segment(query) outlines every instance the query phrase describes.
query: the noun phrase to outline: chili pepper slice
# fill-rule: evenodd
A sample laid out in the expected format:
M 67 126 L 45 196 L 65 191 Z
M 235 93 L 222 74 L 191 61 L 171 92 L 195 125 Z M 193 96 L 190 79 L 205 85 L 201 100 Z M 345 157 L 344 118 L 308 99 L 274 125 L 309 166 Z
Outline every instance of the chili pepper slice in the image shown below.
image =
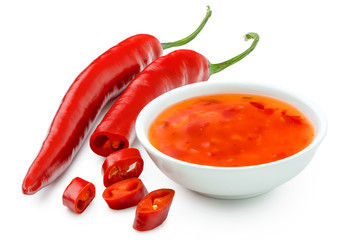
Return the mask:
M 77 177 L 76 176 L 70 183 L 65 190 L 62 197 L 63 201 L 63 205 L 67 207 L 74 212 L 78 214 L 81 214 L 88 206 L 94 198 L 96 193 L 95 186 L 91 183 L 81 178 Z
M 105 160 L 102 166 L 103 173 L 104 173 L 103 181 L 105 188 L 119 181 L 130 178 L 135 178 L 139 177 L 143 169 L 144 162 L 142 158 L 138 149 L 134 148 L 126 148 L 121 150 L 120 150 L 109 155 Z
M 252 44 L 247 50 L 225 62 L 216 64 L 212 64 L 202 55 L 194 51 L 188 50 L 178 50 L 157 59 L 148 66 L 140 73 L 139 73 L 115 102 L 106 114 L 93 133 L 90 138 L 90 145 L 95 153 L 101 155 L 105 152 L 101 149 L 107 147 L 100 144 L 101 139 L 108 139 L 116 142 L 119 138 L 121 141 L 120 146 L 129 146 L 133 141 L 135 137 L 135 133 L 134 128 L 136 119 L 141 110 L 153 99 L 170 90 L 188 84 L 205 81 L 213 74 L 221 71 L 227 67 L 239 61 L 250 53 L 256 46 L 259 40 L 258 34 L 254 33 L 247 33 L 244 39 L 254 39 Z
M 24 194 L 33 194 L 51 183 L 56 179 L 68 168 L 84 141 L 93 123 L 105 105 L 112 99 L 118 96 L 127 86 L 132 79 L 147 65 L 155 59 L 162 55 L 163 49 L 183 45 L 195 38 L 204 26 L 211 14 L 209 7 L 208 12 L 200 25 L 192 34 L 185 38 L 175 42 L 161 43 L 153 36 L 146 34 L 139 34 L 126 39 L 108 50 L 92 62 L 75 80 L 65 95 L 51 125 L 47 136 L 43 143 L 39 153 L 30 167 L 23 181 L 22 190 Z M 107 136 L 96 138 L 96 143 L 92 145 L 98 152 L 99 148 L 96 146 L 100 145 L 101 155 L 106 156 L 112 152 L 120 149 L 126 147 L 121 136 L 113 135 L 110 142 Z
M 173 199 L 175 194 L 175 191 L 171 189 L 159 189 L 149 193 L 145 198 L 140 201 L 137 206 L 136 211 L 133 227 L 136 230 L 141 231 L 145 231 L 153 229 L 157 227 L 163 223 L 166 219 Z
M 115 183 L 106 188 L 103 193 L 102 196 L 110 208 L 116 210 L 123 209 L 135 206 L 141 201 L 148 192 L 142 181 L 138 178 L 130 178 Z
M 303 120 L 301 116 L 297 116 L 289 115 L 285 112 L 282 112 L 282 116 L 285 120 L 289 121 L 294 124 L 301 125 L 299 124 L 303 124 Z

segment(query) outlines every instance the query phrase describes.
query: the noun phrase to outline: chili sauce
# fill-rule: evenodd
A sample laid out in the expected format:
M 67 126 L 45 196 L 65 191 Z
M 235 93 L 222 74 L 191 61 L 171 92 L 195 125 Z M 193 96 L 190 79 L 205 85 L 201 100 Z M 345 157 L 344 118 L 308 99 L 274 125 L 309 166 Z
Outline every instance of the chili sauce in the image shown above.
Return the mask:
M 151 124 L 149 130 L 149 139 L 153 146 L 163 153 L 179 160 L 196 164 L 212 166 L 229 167 L 252 166 L 276 161 L 292 155 L 306 148 L 312 141 L 314 137 L 314 128 L 305 115 L 293 106 L 283 101 L 265 96 L 246 94 L 215 94 L 188 99 L 171 106 L 163 111 Z

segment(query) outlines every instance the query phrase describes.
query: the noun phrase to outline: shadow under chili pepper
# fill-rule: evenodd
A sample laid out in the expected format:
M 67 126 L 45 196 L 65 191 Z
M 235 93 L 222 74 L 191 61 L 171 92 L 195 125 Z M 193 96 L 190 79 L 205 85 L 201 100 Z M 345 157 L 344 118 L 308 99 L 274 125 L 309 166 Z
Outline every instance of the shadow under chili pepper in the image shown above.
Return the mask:
M 48 201 L 46 200 L 54 196 L 58 188 L 61 187 L 61 183 L 64 176 L 62 176 L 57 179 L 50 185 L 45 189 L 47 190 L 42 191 L 37 194 L 38 199 L 41 201 Z M 66 187 L 64 183 L 64 187 L 59 195 L 60 197 L 62 194 L 62 192 Z M 61 197 L 59 198 L 60 200 L 58 201 L 61 201 Z

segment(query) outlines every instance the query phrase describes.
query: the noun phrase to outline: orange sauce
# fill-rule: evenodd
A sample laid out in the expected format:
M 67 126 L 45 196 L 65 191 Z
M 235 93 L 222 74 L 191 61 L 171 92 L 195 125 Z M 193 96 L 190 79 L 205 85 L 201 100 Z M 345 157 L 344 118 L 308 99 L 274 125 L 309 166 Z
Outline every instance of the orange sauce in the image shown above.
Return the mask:
M 218 94 L 196 97 L 183 101 L 171 106 L 165 110 L 154 120 L 149 129 L 149 139 L 153 146 L 165 154 L 182 161 L 203 165 L 227 167 L 249 166 L 267 163 L 282 159 L 292 155 L 307 147 L 314 138 L 314 128 L 308 119 L 295 107 L 277 99 L 259 95 L 239 94 Z

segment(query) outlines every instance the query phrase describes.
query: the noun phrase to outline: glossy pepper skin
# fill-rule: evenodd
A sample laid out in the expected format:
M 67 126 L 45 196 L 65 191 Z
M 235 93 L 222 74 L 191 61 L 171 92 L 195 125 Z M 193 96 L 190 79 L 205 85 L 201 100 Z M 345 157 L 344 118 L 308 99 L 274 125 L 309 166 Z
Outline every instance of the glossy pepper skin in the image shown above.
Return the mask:
M 63 199 L 63 205 L 67 207 L 72 211 L 78 214 L 81 214 L 88 206 L 94 198 L 96 193 L 95 186 L 91 183 L 81 178 L 77 177 L 71 181 L 71 182 L 64 191 L 62 199 Z
M 106 158 L 102 166 L 102 170 L 104 174 L 103 181 L 105 188 L 117 182 L 130 178 L 135 178 L 139 177 L 143 169 L 144 163 L 142 158 L 138 149 L 134 148 L 125 148 L 111 154 Z
M 75 80 L 64 97 L 51 125 L 47 136 L 38 155 L 33 162 L 26 175 L 23 182 L 22 189 L 24 194 L 33 194 L 39 190 L 52 182 L 62 174 L 68 167 L 81 146 L 92 124 L 104 106 L 112 99 L 120 94 L 134 77 L 137 74 L 147 65 L 162 54 L 162 47 L 159 41 L 153 36 L 144 34 L 140 34 L 131 37 L 121 42 L 107 51 L 90 64 Z
M 184 85 L 207 80 L 210 74 L 208 60 L 200 54 L 191 50 L 177 50 L 157 59 L 140 73 L 139 73 L 115 102 L 106 114 L 91 136 L 90 141 L 90 146 L 95 153 L 102 155 L 103 152 L 101 148 L 114 152 L 116 149 L 107 148 L 101 144 L 101 139 L 107 138 L 116 145 L 126 148 L 132 143 L 135 137 L 134 128 L 136 117 L 145 105 L 158 96 L 170 90 Z
M 135 206 L 146 196 L 148 192 L 145 186 L 142 181 L 138 178 L 130 178 L 115 183 L 106 188 L 103 193 L 102 196 L 108 205 L 111 209 L 118 210 L 127 208 Z
M 133 227 L 135 230 L 142 231 L 146 231 L 151 230 L 157 227 L 163 223 L 166 219 L 175 194 L 175 191 L 171 189 L 159 189 L 149 193 L 145 198 L 140 201 L 137 206 L 136 211 Z
M 255 33 L 247 33 L 244 40 L 254 39 L 252 45 L 244 52 L 224 62 L 216 64 L 212 64 L 201 54 L 191 50 L 178 50 L 170 53 L 155 60 L 140 73 L 133 80 L 111 107 L 90 137 L 90 147 L 96 154 L 101 155 L 119 150 L 119 147 L 126 148 L 132 143 L 135 137 L 135 133 L 134 128 L 136 119 L 141 110 L 153 99 L 168 91 L 184 85 L 205 81 L 213 74 L 218 72 L 239 61 L 250 53 L 254 49 L 260 37 Z M 105 145 L 103 139 L 108 139 Z

